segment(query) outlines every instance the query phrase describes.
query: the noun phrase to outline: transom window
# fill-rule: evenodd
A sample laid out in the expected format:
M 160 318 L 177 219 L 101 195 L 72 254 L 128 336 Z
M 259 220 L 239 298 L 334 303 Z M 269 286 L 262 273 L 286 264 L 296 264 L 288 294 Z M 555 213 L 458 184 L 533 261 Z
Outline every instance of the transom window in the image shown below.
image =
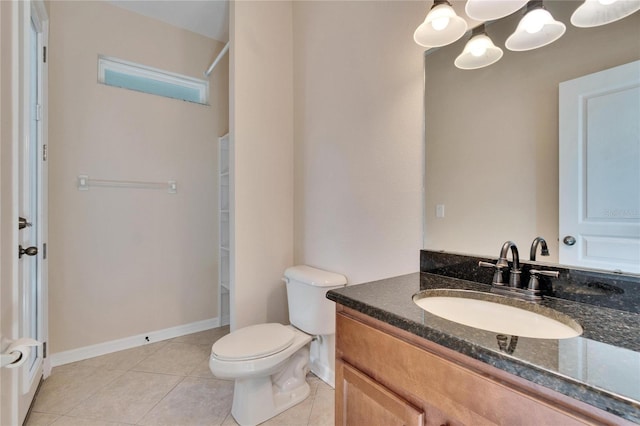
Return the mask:
M 201 104 L 208 105 L 209 85 L 208 81 L 194 78 L 110 57 L 99 55 L 98 60 L 98 82 L 106 85 L 128 89 L 150 94 Z

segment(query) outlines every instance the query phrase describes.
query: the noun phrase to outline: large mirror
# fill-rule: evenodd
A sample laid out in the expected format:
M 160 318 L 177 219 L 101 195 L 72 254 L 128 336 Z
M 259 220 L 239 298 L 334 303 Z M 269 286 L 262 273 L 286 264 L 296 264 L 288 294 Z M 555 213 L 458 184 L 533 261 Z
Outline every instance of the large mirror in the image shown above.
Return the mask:
M 569 23 L 571 14 L 581 2 L 573 1 L 546 1 L 545 6 L 556 19 L 564 22 L 568 29 L 563 37 L 548 46 L 525 52 L 511 52 L 504 47 L 504 42 L 516 27 L 523 13 L 519 12 L 487 26 L 487 33 L 504 52 L 503 58 L 492 66 L 475 70 L 460 70 L 454 66 L 454 60 L 464 48 L 468 35 L 451 45 L 425 52 L 425 248 L 477 255 L 497 256 L 503 241 L 512 240 L 518 244 L 522 258 L 528 257 L 530 244 L 535 237 L 542 236 L 548 241 L 551 255 L 537 260 L 558 263 L 559 231 L 558 219 L 559 189 L 558 133 L 561 125 L 558 119 L 558 87 L 559 83 L 640 59 L 640 12 L 608 25 L 586 29 L 576 28 Z

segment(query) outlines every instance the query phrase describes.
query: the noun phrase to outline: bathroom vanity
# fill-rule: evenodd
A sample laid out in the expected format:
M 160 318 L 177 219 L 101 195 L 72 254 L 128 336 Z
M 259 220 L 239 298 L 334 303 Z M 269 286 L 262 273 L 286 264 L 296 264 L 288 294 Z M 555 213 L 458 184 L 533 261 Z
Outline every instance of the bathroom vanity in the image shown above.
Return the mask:
M 326 296 L 337 303 L 336 338 L 336 425 L 378 424 L 437 425 L 478 425 L 487 424 L 532 425 L 629 424 L 640 423 L 640 316 L 638 309 L 639 278 L 556 268 L 561 277 L 544 282 L 545 299 L 539 304 L 573 318 L 583 329 L 581 336 L 564 339 L 546 339 L 506 336 L 453 322 L 427 312 L 412 302 L 413 295 L 432 289 L 451 289 L 490 293 L 491 273 L 477 267 L 478 261 L 492 260 L 423 251 L 421 255 L 421 272 L 332 291 Z

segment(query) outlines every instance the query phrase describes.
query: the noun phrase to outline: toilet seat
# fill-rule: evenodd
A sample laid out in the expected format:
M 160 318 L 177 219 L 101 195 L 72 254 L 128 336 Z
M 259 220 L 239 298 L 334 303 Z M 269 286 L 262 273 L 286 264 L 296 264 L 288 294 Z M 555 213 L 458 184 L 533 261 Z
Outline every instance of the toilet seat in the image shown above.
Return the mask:
M 278 323 L 268 323 L 249 326 L 235 331 L 223 337 L 214 343 L 212 347 L 212 354 L 221 361 L 240 361 L 256 359 L 268 356 L 281 351 L 289 347 L 293 342 L 295 337 L 295 333 L 293 329 Z

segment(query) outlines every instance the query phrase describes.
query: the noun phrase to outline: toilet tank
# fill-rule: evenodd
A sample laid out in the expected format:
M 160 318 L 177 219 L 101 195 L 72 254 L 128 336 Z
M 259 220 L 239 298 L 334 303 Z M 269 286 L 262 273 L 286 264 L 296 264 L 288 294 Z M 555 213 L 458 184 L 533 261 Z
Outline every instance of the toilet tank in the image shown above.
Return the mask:
M 293 326 L 311 335 L 329 335 L 335 333 L 335 303 L 326 298 L 326 292 L 333 289 L 344 287 L 348 281 L 343 275 L 314 268 L 304 265 L 287 268 L 284 274 L 284 279 L 286 283 L 289 313 L 289 320 Z

